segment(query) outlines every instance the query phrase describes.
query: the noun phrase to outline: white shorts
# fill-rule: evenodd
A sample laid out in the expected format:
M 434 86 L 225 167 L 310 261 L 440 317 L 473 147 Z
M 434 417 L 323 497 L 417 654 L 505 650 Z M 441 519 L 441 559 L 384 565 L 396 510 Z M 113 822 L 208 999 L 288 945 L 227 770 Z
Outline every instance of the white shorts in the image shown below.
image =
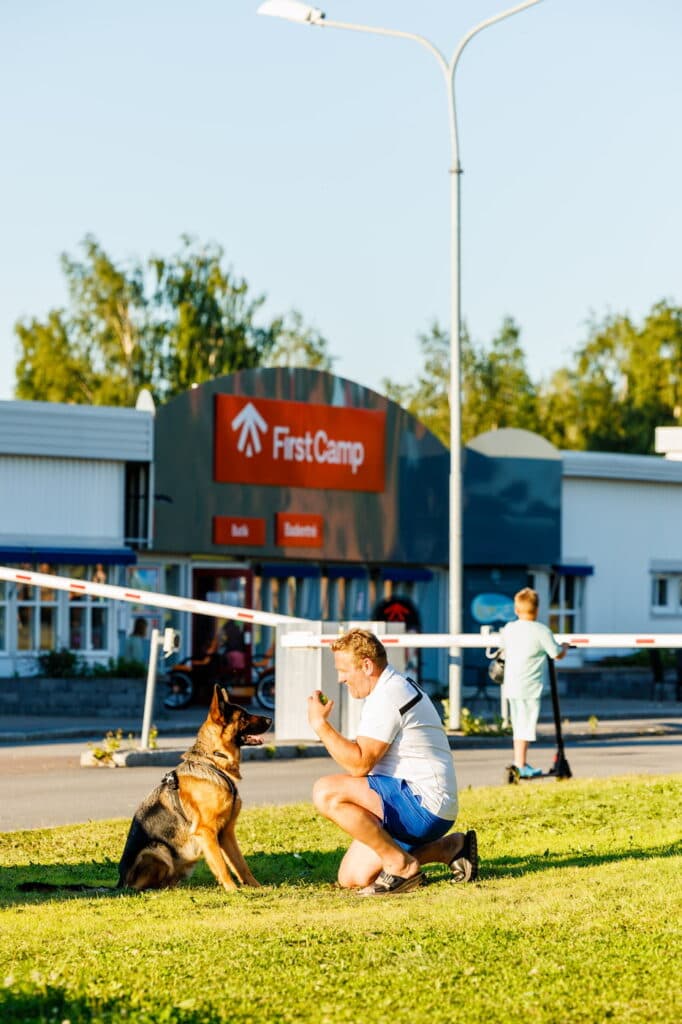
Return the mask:
M 522 699 L 513 698 L 508 700 L 514 739 L 532 742 L 536 741 L 536 729 L 540 707 L 540 698 Z

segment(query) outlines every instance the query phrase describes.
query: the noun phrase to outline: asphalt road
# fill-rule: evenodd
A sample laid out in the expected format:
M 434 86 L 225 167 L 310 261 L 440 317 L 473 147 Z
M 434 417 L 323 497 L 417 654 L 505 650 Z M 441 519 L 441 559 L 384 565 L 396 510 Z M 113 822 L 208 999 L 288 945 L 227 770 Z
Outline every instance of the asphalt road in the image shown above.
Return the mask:
M 82 741 L 0 746 L 0 831 L 12 831 L 115 818 L 130 818 L 140 800 L 154 787 L 167 769 L 158 766 L 134 768 L 80 768 L 79 758 L 87 745 Z M 565 752 L 575 778 L 591 778 L 630 774 L 654 774 L 682 772 L 682 743 L 678 737 L 668 735 L 622 739 L 604 738 L 567 744 Z M 292 803 L 309 800 L 313 782 L 320 776 L 337 770 L 331 759 L 317 758 L 248 762 L 243 765 L 244 778 L 239 788 L 245 806 Z M 502 784 L 505 766 L 509 761 L 509 745 L 495 743 L 494 747 L 454 750 L 459 788 Z M 554 747 L 538 744 L 532 751 L 532 762 L 546 769 L 553 759 Z M 556 785 L 552 779 L 532 784 Z

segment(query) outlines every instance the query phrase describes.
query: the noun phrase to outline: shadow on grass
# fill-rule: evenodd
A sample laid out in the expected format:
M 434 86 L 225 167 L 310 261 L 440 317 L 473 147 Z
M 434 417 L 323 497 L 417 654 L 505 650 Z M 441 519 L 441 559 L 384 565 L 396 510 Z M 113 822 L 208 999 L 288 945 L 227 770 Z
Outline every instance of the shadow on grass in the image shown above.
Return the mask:
M 27 866 L 0 868 L 0 909 L 26 902 L 34 903 L 43 899 L 69 899 L 117 896 L 137 896 L 132 890 L 117 890 L 118 864 L 110 860 L 105 862 L 83 862 L 76 864 L 43 864 L 33 863 Z M 331 851 L 310 851 L 268 854 L 261 852 L 248 856 L 247 860 L 254 875 L 263 886 L 316 886 L 333 883 L 345 848 L 339 847 Z M 200 862 L 191 878 L 180 885 L 179 889 L 216 889 L 217 883 L 204 862 Z M 57 887 L 41 892 L 22 892 L 17 888 L 22 882 L 47 884 Z M 111 891 L 80 892 L 67 889 L 70 885 L 82 885 Z
M 604 864 L 678 856 L 682 854 L 682 839 L 669 844 L 644 848 L 634 848 L 627 850 L 617 850 L 610 853 L 597 852 L 553 853 L 548 849 L 542 854 L 530 854 L 518 857 L 504 857 L 482 861 L 481 870 L 481 878 L 516 877 L 550 869 L 599 867 Z
M 104 1000 L 96 1000 L 71 995 L 61 988 L 47 986 L 37 990 L 23 989 L 14 991 L 7 989 L 0 990 L 0 1019 L 5 1024 L 23 1024 L 27 1022 L 67 1021 L 71 1024 L 89 1024 L 94 1021 L 102 1022 L 134 1021 L 138 1024 L 156 1024 L 159 1019 L 159 1005 L 151 1000 L 148 1009 L 119 998 Z M 207 1008 L 190 1010 L 176 1007 L 165 1006 L 163 1020 L 169 1024 L 205 1024 L 207 1019 L 217 1019 L 207 1016 Z
M 86 898 L 115 896 L 127 897 L 139 895 L 129 890 L 116 890 L 117 866 L 112 861 L 105 863 L 84 862 L 80 864 L 32 864 L 28 867 L 0 869 L 0 907 L 4 908 L 23 903 L 45 900 Z M 522 876 L 551 869 L 596 867 L 606 864 L 682 855 L 682 839 L 672 843 L 652 847 L 600 852 L 553 853 L 548 849 L 544 853 L 486 859 L 483 848 L 480 869 L 480 881 Z M 345 846 L 329 851 L 306 851 L 298 853 L 256 853 L 247 858 L 253 873 L 263 886 L 291 886 L 308 888 L 334 884 Z M 217 884 L 205 864 L 201 861 L 191 879 L 181 884 L 180 889 L 217 889 Z M 428 880 L 433 883 L 452 878 L 449 870 L 441 864 L 428 867 Z M 21 892 L 16 888 L 21 882 L 50 883 L 58 888 L 44 892 Z M 60 887 L 75 884 L 97 887 L 111 887 L 109 892 L 76 892 Z

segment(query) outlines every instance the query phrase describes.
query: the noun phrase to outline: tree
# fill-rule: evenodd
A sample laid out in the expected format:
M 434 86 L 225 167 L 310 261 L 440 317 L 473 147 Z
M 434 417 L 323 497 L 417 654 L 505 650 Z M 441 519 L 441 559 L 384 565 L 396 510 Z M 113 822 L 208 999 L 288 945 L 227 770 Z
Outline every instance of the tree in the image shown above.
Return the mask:
M 168 260 L 154 259 L 152 263 L 156 278 L 155 304 L 162 314 L 163 337 L 161 362 L 162 374 L 166 382 L 166 398 L 185 391 L 195 384 L 239 370 L 259 367 L 273 347 L 282 322 L 278 319 L 265 326 L 257 326 L 255 318 L 266 300 L 264 296 L 250 298 L 246 281 L 235 277 L 222 267 L 223 250 L 214 244 L 194 250 L 191 239 L 183 236 L 181 250 Z
M 418 419 L 444 443 L 449 446 L 450 422 L 449 397 L 450 353 L 449 335 L 434 322 L 431 327 L 429 333 L 418 336 L 424 359 L 424 368 L 415 385 L 402 385 L 385 378 L 382 382 L 382 387 L 387 397 L 399 404 Z
M 591 322 L 587 341 L 575 351 L 573 367 L 559 370 L 539 392 L 540 432 L 559 447 L 646 454 L 653 451 L 656 426 L 679 423 L 682 417 L 682 310 L 666 303 L 657 303 L 639 328 L 626 316 L 610 316 L 600 323 Z
M 520 329 L 511 318 L 505 317 L 499 332 L 493 340 L 489 349 L 472 347 L 471 354 L 463 358 L 463 437 L 465 441 L 485 431 L 507 427 L 514 427 L 535 431 L 539 427 L 537 391 L 526 369 L 525 355 L 520 343 Z
M 317 329 L 305 327 L 301 313 L 295 310 L 279 322 L 279 327 L 273 347 L 263 361 L 263 365 L 269 367 L 306 367 L 330 372 L 335 358 L 329 354 L 327 342 Z
M 519 341 L 520 331 L 512 319 L 506 318 L 488 350 L 474 345 L 465 327 L 462 331 L 461 342 L 462 437 L 464 444 L 479 433 L 500 427 L 512 426 L 535 430 L 538 426 L 538 413 L 536 389 L 526 370 L 524 354 Z M 448 446 L 450 442 L 449 398 L 450 376 L 450 350 L 449 335 L 434 322 L 428 334 L 420 336 L 420 343 L 424 356 L 424 368 L 415 385 L 400 385 L 385 379 L 382 384 L 386 394 L 415 416 Z
M 246 281 L 223 267 L 223 249 L 216 245 L 201 246 L 184 235 L 180 250 L 169 258 L 153 257 L 144 265 L 134 260 L 126 267 L 117 266 L 90 235 L 82 243 L 83 257 L 79 260 L 62 255 L 61 263 L 68 285 L 69 309 L 51 311 L 43 323 L 35 319 L 15 325 L 21 355 L 16 368 L 17 398 L 116 405 L 133 405 L 141 387 L 149 388 L 157 401 L 164 401 L 193 385 L 228 373 L 267 364 L 268 359 L 286 360 L 288 352 L 297 364 L 327 368 L 331 363 L 324 337 L 306 326 L 297 311 L 261 323 L 264 296 L 251 297 Z
M 27 323 L 17 323 L 15 330 L 18 336 L 22 354 L 16 366 L 16 393 L 18 398 L 35 399 L 57 402 L 68 401 L 91 403 L 97 387 L 86 353 L 76 352 L 70 342 L 68 329 L 62 311 L 54 310 L 48 314 L 46 322 L 42 323 L 34 319 Z

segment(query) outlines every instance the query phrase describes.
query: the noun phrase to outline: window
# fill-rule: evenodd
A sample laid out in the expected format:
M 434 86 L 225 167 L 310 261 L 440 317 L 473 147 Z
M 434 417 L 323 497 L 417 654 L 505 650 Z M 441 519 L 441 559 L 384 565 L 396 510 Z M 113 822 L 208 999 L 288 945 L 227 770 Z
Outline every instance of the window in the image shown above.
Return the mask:
M 682 573 L 655 573 L 651 579 L 651 612 L 658 614 L 682 614 Z
M 148 524 L 149 518 L 149 500 L 150 472 L 148 463 L 127 463 L 126 467 L 125 482 L 125 542 L 136 548 L 148 548 L 150 543 Z
M 57 627 L 57 591 L 44 587 L 34 587 L 28 584 L 22 583 L 17 586 L 17 650 L 22 652 L 37 651 L 49 651 L 56 649 Z M 38 573 L 53 574 L 54 568 L 44 562 L 37 566 Z M 21 567 L 32 572 L 33 566 L 25 565 Z
M 69 593 L 68 640 L 69 649 L 81 652 L 108 650 L 108 634 L 110 603 L 107 599 L 86 594 L 77 594 Z M 107 583 L 107 568 L 100 564 L 93 566 L 68 566 L 64 568 L 63 574 L 73 579 L 102 583 Z
M 553 573 L 550 578 L 550 603 L 549 626 L 553 633 L 565 634 L 579 632 L 581 628 L 581 613 L 583 601 L 584 581 L 584 576 Z

